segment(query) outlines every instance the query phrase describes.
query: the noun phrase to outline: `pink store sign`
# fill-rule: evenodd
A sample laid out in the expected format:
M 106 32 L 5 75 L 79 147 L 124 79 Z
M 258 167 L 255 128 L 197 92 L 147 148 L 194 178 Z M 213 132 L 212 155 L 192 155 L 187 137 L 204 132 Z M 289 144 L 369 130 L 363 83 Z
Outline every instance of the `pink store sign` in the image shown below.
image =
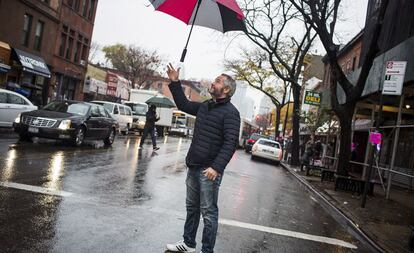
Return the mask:
M 376 145 L 381 144 L 382 138 L 382 137 L 381 133 L 375 132 L 371 132 L 370 135 L 370 143 L 374 144 Z

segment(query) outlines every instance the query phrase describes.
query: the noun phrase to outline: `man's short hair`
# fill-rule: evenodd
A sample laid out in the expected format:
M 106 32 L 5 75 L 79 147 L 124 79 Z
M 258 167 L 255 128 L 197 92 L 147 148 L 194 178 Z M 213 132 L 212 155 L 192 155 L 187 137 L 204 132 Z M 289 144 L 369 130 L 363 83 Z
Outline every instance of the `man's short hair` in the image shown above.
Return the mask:
M 236 81 L 229 75 L 222 73 L 224 74 L 220 74 L 225 77 L 227 78 L 224 81 L 224 87 L 229 87 L 230 89 L 229 94 L 228 92 L 228 97 L 232 97 L 234 94 L 236 90 Z

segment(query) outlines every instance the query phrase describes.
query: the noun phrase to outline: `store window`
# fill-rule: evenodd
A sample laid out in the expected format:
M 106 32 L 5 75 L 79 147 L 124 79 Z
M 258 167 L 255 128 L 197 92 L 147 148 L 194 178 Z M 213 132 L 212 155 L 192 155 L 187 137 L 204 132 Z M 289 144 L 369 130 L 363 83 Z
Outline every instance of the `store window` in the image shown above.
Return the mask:
M 63 26 L 62 29 L 61 37 L 60 42 L 59 52 L 59 56 L 64 57 L 65 57 L 66 47 L 67 40 L 68 36 L 68 32 L 69 28 L 67 26 Z
M 75 32 L 72 30 L 71 29 L 69 35 L 68 40 L 68 44 L 66 50 L 65 58 L 69 60 L 71 60 L 72 52 L 73 48 L 74 38 Z
M 88 4 L 89 0 L 83 0 L 82 5 L 82 9 L 81 7 L 82 13 L 82 15 L 85 17 L 87 17 L 88 9 Z
M 22 45 L 27 47 L 29 43 L 29 40 L 31 29 L 33 17 L 31 15 L 27 14 L 25 14 L 24 17 L 23 28 L 21 38 L 21 43 Z
M 86 62 L 88 54 L 88 50 L 89 40 L 86 38 L 84 38 L 83 43 L 82 55 L 81 59 Z
M 44 22 L 40 21 L 39 20 L 36 26 L 35 38 L 34 45 L 34 49 L 38 51 L 42 50 L 41 49 L 42 38 L 43 34 L 44 26 Z
M 75 11 L 78 12 L 79 10 L 80 4 L 80 0 L 67 0 L 67 4 Z
M 80 58 L 82 49 L 82 43 L 83 39 L 82 35 L 78 35 L 78 38 L 75 49 L 74 61 L 75 63 L 79 63 Z
M 94 15 L 95 3 L 96 5 L 96 0 L 91 0 L 90 3 L 88 17 L 88 19 L 92 20 Z

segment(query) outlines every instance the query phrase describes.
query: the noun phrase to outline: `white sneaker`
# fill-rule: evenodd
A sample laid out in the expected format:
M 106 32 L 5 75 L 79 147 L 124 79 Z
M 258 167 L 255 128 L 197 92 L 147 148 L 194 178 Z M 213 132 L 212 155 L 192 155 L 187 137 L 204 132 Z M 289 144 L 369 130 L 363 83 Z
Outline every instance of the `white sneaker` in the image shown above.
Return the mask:
M 183 240 L 182 240 L 178 242 L 173 244 L 167 244 L 166 246 L 167 250 L 174 252 L 195 252 L 195 248 L 188 247 L 184 242 Z

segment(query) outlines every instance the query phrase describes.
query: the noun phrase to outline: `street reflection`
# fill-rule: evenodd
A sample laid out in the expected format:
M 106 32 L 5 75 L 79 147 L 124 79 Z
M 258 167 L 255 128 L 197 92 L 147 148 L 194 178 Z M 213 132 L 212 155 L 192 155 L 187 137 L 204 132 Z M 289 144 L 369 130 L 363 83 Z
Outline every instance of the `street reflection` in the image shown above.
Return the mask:
M 179 139 L 177 147 L 177 151 L 180 151 L 181 149 L 182 144 L 183 140 L 183 138 L 179 138 Z
M 129 138 L 128 137 L 125 141 L 127 151 L 129 148 L 131 139 Z
M 63 173 L 62 173 L 64 166 L 64 154 L 63 150 L 58 152 L 54 153 L 51 160 L 49 164 L 48 173 L 47 177 L 48 181 L 45 185 L 45 187 L 50 188 L 56 190 L 60 190 L 61 185 L 61 181 L 60 179 Z
M 9 181 L 11 178 L 13 174 L 14 165 L 16 158 L 16 150 L 14 149 L 10 149 L 12 150 L 9 150 L 7 155 L 5 167 L 2 174 L 2 181 Z

